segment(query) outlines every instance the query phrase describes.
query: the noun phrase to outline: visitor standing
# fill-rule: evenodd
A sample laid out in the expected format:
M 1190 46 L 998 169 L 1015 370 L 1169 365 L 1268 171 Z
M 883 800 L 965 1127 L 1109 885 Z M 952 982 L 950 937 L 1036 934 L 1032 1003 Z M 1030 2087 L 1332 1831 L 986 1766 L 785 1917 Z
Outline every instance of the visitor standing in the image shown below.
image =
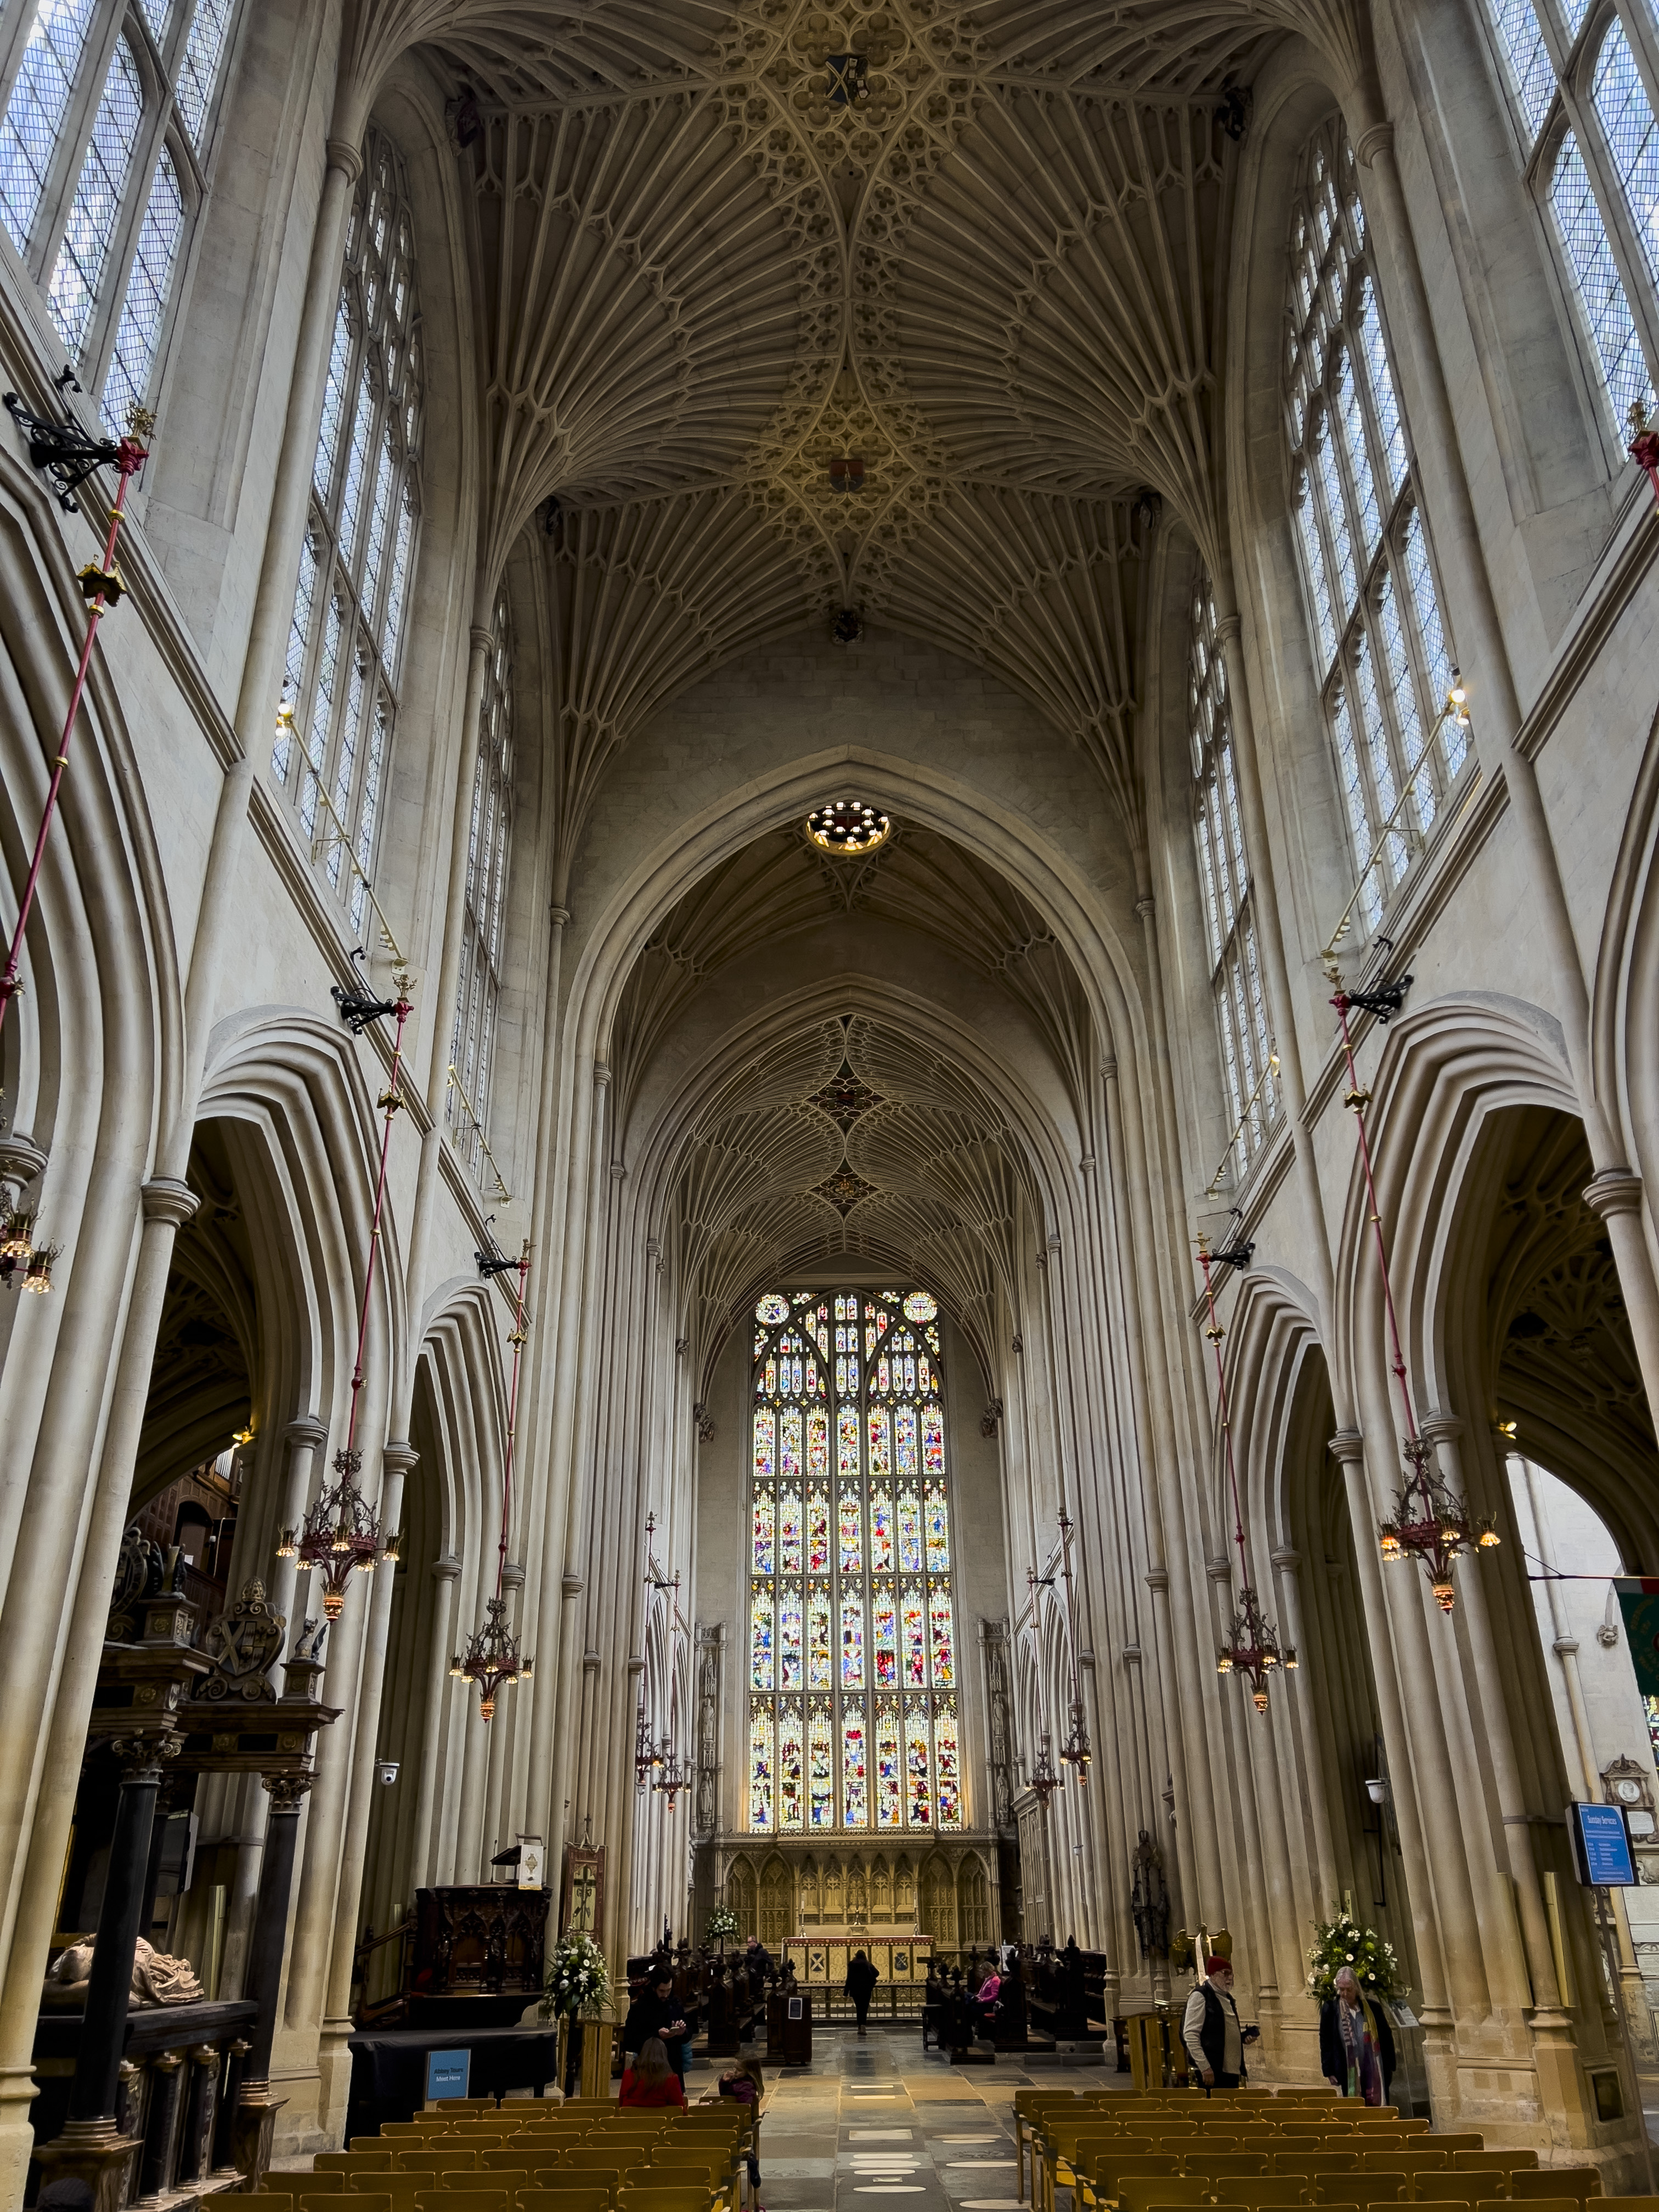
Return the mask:
M 1213 1954 L 1206 1960 L 1206 1974 L 1188 1998 L 1182 2021 L 1182 2040 L 1205 2087 L 1236 2087 L 1248 2078 L 1243 2059 L 1243 2033 L 1233 1997 L 1233 1974 L 1230 1960 Z
M 1373 2107 L 1387 2101 L 1396 2058 L 1391 2029 L 1385 2012 L 1364 1996 L 1353 1968 L 1345 1964 L 1334 1977 L 1334 1994 L 1321 2008 L 1320 2030 L 1322 2070 L 1340 2095 L 1358 2098 Z
M 845 1988 L 855 2008 L 859 2037 L 865 2037 L 870 2002 L 879 1977 L 878 1972 L 863 1948 L 859 1948 L 847 1968 Z

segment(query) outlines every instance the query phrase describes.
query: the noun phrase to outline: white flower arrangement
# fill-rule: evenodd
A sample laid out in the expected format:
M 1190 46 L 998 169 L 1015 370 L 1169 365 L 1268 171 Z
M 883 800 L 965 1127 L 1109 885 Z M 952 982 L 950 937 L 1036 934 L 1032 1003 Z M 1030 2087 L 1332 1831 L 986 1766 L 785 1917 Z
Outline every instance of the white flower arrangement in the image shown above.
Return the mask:
M 717 1905 L 709 1914 L 706 1928 L 707 1939 L 712 1941 L 720 1941 L 738 1934 L 738 1923 L 735 1911 L 724 1905 Z
M 611 1990 L 605 1954 L 592 1937 L 581 1932 L 562 1936 L 549 1956 L 544 1993 L 538 2009 L 544 2019 L 596 2013 L 609 2002 Z
M 1393 1947 L 1343 1908 L 1316 1925 L 1314 1942 L 1308 1955 L 1308 1994 L 1322 2003 L 1333 1995 L 1335 1973 L 1345 1966 L 1352 1966 L 1363 1992 L 1382 2000 L 1402 1997 L 1407 1994 Z

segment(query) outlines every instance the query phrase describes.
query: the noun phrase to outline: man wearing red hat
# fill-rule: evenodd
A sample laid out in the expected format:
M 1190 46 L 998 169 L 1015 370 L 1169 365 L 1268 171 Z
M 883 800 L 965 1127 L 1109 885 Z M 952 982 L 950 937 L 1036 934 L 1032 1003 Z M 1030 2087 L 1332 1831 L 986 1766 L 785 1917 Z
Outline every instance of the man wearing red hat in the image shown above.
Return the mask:
M 1243 2060 L 1243 2033 L 1232 1995 L 1233 1974 L 1230 1960 L 1214 1953 L 1206 1960 L 1206 1974 L 1188 1999 L 1183 2017 L 1182 2038 L 1206 2089 L 1237 2087 L 1248 2076 Z

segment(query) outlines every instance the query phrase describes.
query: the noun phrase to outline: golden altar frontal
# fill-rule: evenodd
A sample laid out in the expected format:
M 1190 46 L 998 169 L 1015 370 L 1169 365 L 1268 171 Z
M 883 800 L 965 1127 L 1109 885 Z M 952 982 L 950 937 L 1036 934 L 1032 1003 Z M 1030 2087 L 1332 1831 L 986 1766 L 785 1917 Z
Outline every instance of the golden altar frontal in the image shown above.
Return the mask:
M 921 1985 L 926 1983 L 931 1960 L 932 1938 L 924 1935 L 872 1935 L 860 1930 L 842 1929 L 821 1931 L 811 1936 L 787 1937 L 782 1943 L 782 1960 L 793 1966 L 798 1981 L 804 1985 L 842 1990 L 848 1964 L 858 1950 L 864 1949 L 882 1978 L 879 1984 Z

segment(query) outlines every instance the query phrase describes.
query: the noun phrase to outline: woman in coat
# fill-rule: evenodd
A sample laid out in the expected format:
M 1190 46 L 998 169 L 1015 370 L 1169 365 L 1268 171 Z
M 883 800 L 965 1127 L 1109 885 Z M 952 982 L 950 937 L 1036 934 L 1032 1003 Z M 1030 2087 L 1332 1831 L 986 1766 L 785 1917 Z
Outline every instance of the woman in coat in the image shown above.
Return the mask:
M 866 2021 L 871 1998 L 879 1977 L 878 1971 L 860 1948 L 849 1963 L 847 1971 L 845 1988 L 855 2008 L 859 2035 L 863 2038 L 866 2033 Z
M 1386 2103 L 1396 2059 L 1390 2025 L 1382 2007 L 1364 1996 L 1352 1967 L 1344 1965 L 1334 1977 L 1334 1993 L 1322 2008 L 1320 2026 L 1322 2072 L 1343 2096 L 1358 2096 L 1370 2106 Z

